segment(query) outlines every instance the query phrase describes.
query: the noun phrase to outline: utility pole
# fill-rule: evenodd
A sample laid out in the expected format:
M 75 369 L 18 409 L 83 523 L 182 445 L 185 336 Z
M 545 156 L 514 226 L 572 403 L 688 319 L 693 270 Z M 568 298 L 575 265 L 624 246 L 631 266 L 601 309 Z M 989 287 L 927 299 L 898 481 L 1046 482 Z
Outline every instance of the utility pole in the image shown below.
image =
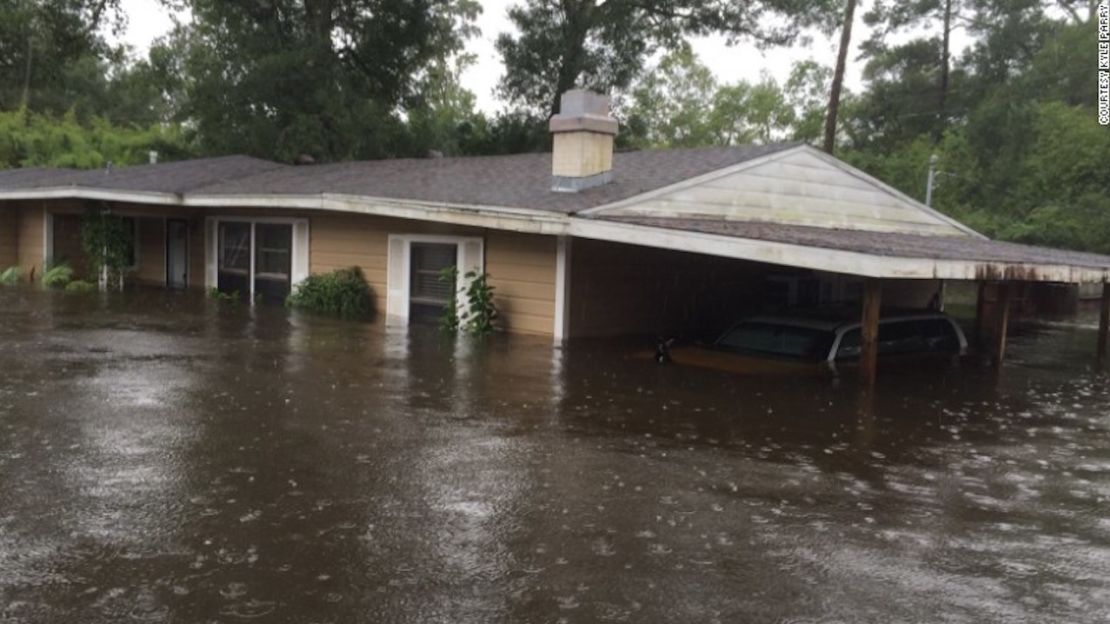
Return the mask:
M 933 154 L 929 159 L 929 166 L 927 179 L 927 183 L 925 203 L 927 207 L 932 207 L 933 193 L 935 187 L 936 177 L 936 167 L 939 161 L 939 157 L 937 154 Z

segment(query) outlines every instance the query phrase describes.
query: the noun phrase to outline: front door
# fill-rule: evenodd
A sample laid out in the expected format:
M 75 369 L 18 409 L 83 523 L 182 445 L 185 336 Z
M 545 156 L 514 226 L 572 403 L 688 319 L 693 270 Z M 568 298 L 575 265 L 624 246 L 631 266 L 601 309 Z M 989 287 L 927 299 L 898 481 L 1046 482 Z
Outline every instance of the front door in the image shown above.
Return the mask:
M 185 289 L 188 284 L 188 222 L 180 219 L 168 219 L 166 223 L 166 286 L 175 289 Z

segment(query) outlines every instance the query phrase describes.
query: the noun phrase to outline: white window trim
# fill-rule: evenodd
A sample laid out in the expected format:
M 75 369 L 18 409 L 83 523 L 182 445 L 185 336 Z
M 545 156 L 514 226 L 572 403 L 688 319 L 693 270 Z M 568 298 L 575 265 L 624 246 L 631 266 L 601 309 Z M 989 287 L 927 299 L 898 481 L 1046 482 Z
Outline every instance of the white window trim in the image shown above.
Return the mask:
M 185 281 L 184 288 L 188 290 L 192 278 L 191 261 L 191 236 L 190 219 L 183 217 L 178 217 L 164 216 L 163 221 L 162 235 L 163 257 L 162 269 L 163 273 L 163 283 L 166 288 L 170 288 L 168 269 L 169 259 L 169 236 L 168 223 L 172 221 L 184 222 L 185 226 L 186 239 L 185 244 Z
M 556 344 L 560 344 L 566 341 L 570 335 L 570 310 L 569 306 L 571 286 L 572 250 L 573 239 L 566 236 L 557 237 L 555 309 L 553 335 Z
M 251 230 L 250 279 L 249 277 L 250 293 L 249 300 L 253 305 L 255 294 L 254 290 L 255 258 L 255 232 L 257 224 L 287 224 L 293 227 L 291 246 L 291 263 L 290 288 L 294 288 L 306 278 L 310 272 L 309 248 L 311 239 L 309 220 L 305 218 L 267 217 L 248 217 L 229 215 L 206 217 L 205 230 L 206 234 L 205 287 L 210 290 L 218 287 L 218 265 L 219 225 L 223 222 L 250 223 Z M 297 234 L 298 225 L 304 227 L 305 248 L 301 249 Z M 303 257 L 305 270 L 298 272 L 298 265 Z
M 456 246 L 456 267 L 460 267 L 459 282 L 456 286 L 457 291 L 465 290 L 468 281 L 462 268 L 465 264 L 465 244 L 477 244 L 479 256 L 476 263 L 480 270 L 485 271 L 485 242 L 483 237 L 448 235 L 403 234 L 389 234 L 387 249 L 387 297 L 386 308 L 388 325 L 407 326 L 409 322 L 411 289 L 412 243 L 452 244 Z M 402 282 L 395 287 L 388 282 L 392 273 L 389 263 L 393 261 L 389 250 L 395 245 L 403 245 Z M 459 296 L 457 306 L 460 313 L 466 312 L 466 302 Z M 396 306 L 392 305 L 394 297 L 400 297 L 403 305 Z M 398 312 L 390 314 L 388 311 L 395 308 Z

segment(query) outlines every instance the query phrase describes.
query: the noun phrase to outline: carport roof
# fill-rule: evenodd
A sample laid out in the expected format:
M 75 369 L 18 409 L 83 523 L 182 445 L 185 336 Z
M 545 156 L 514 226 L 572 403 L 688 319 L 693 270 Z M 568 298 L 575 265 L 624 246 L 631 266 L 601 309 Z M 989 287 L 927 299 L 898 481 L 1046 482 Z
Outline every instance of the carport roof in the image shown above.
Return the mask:
M 926 236 L 892 232 L 880 232 L 771 223 L 767 222 L 689 219 L 602 217 L 606 220 L 666 229 L 680 230 L 834 250 L 849 251 L 894 258 L 921 258 L 933 260 L 969 260 L 987 263 L 1040 264 L 1065 265 L 1110 270 L 1110 256 L 1033 246 L 965 236 Z

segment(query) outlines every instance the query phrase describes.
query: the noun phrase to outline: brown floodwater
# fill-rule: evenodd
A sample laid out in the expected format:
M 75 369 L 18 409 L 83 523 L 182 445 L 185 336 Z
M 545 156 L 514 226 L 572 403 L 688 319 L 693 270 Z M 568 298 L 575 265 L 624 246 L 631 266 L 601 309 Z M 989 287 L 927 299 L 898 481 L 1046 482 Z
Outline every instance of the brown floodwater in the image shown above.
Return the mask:
M 546 340 L 499 336 L 483 341 L 443 339 L 432 327 L 400 331 L 158 292 L 84 296 L 0 289 L 0 622 L 265 622 L 1105 622 L 1110 614 L 1110 375 L 1093 359 L 1094 331 L 1082 322 L 1025 328 L 1013 339 L 1010 362 L 999 375 L 972 364 L 885 373 L 874 396 L 862 397 L 851 379 L 744 378 L 665 366 L 627 355 L 642 346 L 626 342 L 585 343 L 554 350 Z

